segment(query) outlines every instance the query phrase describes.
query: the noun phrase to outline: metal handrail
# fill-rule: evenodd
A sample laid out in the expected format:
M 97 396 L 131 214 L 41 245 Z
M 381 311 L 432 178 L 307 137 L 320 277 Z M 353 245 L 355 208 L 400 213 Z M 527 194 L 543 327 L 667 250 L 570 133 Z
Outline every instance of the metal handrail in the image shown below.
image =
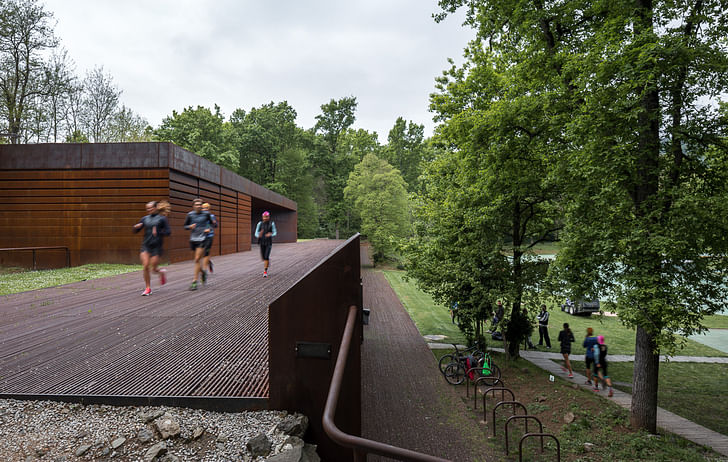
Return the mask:
M 342 384 L 343 376 L 358 314 L 358 307 L 351 305 L 349 309 L 348 316 L 334 370 L 324 410 L 322 421 L 325 433 L 336 443 L 342 446 L 354 449 L 354 462 L 365 462 L 367 453 L 372 453 L 404 461 L 425 462 L 449 462 L 448 460 L 406 449 L 359 437 L 345 433 L 336 427 L 334 419 Z
M 33 265 L 32 269 L 35 270 L 37 266 L 36 254 L 36 250 L 53 250 L 64 249 L 66 254 L 66 266 L 70 268 L 70 251 L 68 247 L 64 246 L 40 246 L 38 247 L 27 247 L 5 248 L 0 248 L 0 251 L 32 251 L 32 255 Z

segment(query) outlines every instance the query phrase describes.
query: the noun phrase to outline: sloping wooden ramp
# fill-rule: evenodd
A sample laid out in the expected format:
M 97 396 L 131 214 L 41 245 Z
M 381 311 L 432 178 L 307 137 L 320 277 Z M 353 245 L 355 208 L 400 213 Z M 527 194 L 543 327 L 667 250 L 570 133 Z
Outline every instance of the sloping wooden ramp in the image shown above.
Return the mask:
M 334 240 L 315 240 L 301 243 L 274 245 L 268 279 L 262 278 L 262 266 L 256 246 L 249 252 L 214 257 L 214 272 L 205 286 L 194 292 L 188 290 L 193 270 L 192 261 L 168 266 L 168 284 L 160 287 L 156 275 L 152 279 L 153 295 L 141 297 L 144 286 L 140 272 L 0 297 L 0 397 L 24 397 L 58 399 L 71 397 L 84 402 L 106 402 L 111 404 L 162 403 L 184 405 L 194 402 L 200 407 L 230 409 L 229 398 L 236 398 L 234 407 L 265 408 L 269 391 L 268 306 L 343 242 Z

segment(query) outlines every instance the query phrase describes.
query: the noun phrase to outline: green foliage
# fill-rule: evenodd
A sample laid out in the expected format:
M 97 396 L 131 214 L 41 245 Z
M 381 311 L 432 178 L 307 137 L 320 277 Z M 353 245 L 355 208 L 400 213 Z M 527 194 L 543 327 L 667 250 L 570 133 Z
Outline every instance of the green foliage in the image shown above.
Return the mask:
M 76 130 L 71 134 L 67 136 L 65 141 L 68 143 L 89 143 L 89 140 L 87 136 L 80 131 Z
M 404 180 L 407 184 L 409 191 L 413 191 L 417 188 L 418 182 L 418 178 L 421 172 L 421 161 L 423 160 L 425 151 L 424 136 L 424 126 L 416 124 L 411 121 L 407 124 L 402 117 L 398 117 L 388 136 L 388 143 L 385 149 L 382 150 L 381 157 L 400 171 Z
M 397 242 L 409 235 L 409 208 L 406 190 L 406 185 L 399 172 L 385 161 L 371 153 L 364 156 L 361 162 L 355 166 L 348 179 L 344 194 L 345 198 L 353 203 L 354 209 L 361 219 L 361 232 L 371 244 L 374 252 L 374 261 L 379 262 L 393 257 Z
M 237 171 L 239 166 L 239 159 L 229 140 L 229 136 L 224 124 L 224 118 L 220 111 L 219 106 L 215 105 L 214 112 L 207 108 L 200 106 L 196 108 L 190 107 L 186 108 L 180 113 L 173 111 L 172 115 L 164 119 L 160 127 L 153 131 L 157 140 L 173 142 L 179 146 L 205 158 L 232 171 Z

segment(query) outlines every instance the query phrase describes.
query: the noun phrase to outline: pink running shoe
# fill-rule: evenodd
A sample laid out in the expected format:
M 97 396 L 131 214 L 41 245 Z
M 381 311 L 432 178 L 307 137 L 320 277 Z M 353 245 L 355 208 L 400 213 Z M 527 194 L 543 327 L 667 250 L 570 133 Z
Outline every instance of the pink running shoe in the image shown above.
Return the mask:
M 160 285 L 165 285 L 167 281 L 166 274 L 166 269 L 160 269 Z
M 267 271 L 264 271 L 263 273 L 263 277 L 266 278 L 267 278 Z
M 142 293 L 141 295 L 144 296 L 148 296 L 152 294 L 151 288 L 146 288 Z
M 572 373 L 568 374 L 569 379 L 570 378 L 573 378 L 574 377 L 573 373 Z

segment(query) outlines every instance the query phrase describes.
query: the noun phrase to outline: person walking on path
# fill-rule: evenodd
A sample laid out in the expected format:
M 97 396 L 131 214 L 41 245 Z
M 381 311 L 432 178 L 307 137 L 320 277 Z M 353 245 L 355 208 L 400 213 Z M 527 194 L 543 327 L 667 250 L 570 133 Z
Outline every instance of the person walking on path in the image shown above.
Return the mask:
M 586 372 L 585 374 L 587 379 L 585 383 L 591 386 L 592 382 L 592 367 L 594 363 L 593 347 L 598 344 L 598 340 L 593 334 L 593 329 L 589 327 L 585 338 L 583 342 L 583 346 L 586 350 L 585 358 Z M 595 384 L 596 387 L 596 381 Z
M 598 343 L 593 346 L 594 366 L 594 386 L 593 390 L 599 392 L 598 383 L 600 379 L 608 388 L 608 397 L 613 397 L 613 392 L 611 380 L 608 375 L 607 364 L 607 346 L 604 342 L 604 336 L 600 334 L 597 338 Z
M 549 314 L 545 304 L 541 304 L 541 311 L 538 315 L 537 318 L 539 326 L 539 341 L 538 345 L 542 346 L 545 339 L 545 341 L 547 348 L 551 349 L 551 344 L 549 335 L 548 330 L 548 326 Z
M 272 238 L 277 235 L 277 230 L 274 222 L 270 218 L 270 213 L 266 210 L 262 215 L 262 220 L 257 223 L 255 234 L 260 247 L 261 257 L 264 263 L 264 269 L 263 276 L 265 279 L 268 275 L 269 262 L 272 245 Z
M 209 213 L 202 211 L 202 200 L 198 198 L 193 200 L 193 210 L 188 213 L 184 225 L 185 229 L 191 231 L 190 238 L 190 247 L 194 254 L 195 263 L 194 272 L 194 279 L 189 290 L 197 290 L 199 277 L 201 276 L 203 285 L 206 281 L 207 276 L 205 271 L 202 267 L 201 260 L 203 259 L 206 236 L 212 228 L 212 221 Z
M 210 258 L 210 251 L 212 246 L 215 229 L 219 226 L 215 215 L 210 212 L 210 203 L 202 203 L 202 211 L 210 214 L 212 225 L 209 232 L 206 237 L 204 248 L 204 255 L 203 270 L 207 270 L 211 275 L 213 272 L 213 263 Z
M 166 216 L 170 209 L 170 204 L 165 201 L 151 201 L 146 204 L 147 215 L 143 217 L 133 227 L 135 234 L 144 228 L 144 233 L 140 253 L 140 260 L 143 267 L 143 276 L 145 283 L 145 289 L 141 295 L 147 296 L 152 295 L 150 270 L 159 274 L 160 280 L 160 285 L 166 284 L 166 269 L 158 269 L 159 258 L 163 251 L 163 237 L 172 234 Z
M 569 323 L 563 323 L 563 330 L 559 332 L 558 340 L 560 343 L 560 351 L 563 356 L 565 362 L 566 368 L 563 370 L 568 370 L 569 374 L 568 375 L 569 378 L 573 378 L 573 372 L 572 367 L 570 363 L 569 356 L 571 352 L 571 343 L 575 341 L 573 334 L 569 327 Z

